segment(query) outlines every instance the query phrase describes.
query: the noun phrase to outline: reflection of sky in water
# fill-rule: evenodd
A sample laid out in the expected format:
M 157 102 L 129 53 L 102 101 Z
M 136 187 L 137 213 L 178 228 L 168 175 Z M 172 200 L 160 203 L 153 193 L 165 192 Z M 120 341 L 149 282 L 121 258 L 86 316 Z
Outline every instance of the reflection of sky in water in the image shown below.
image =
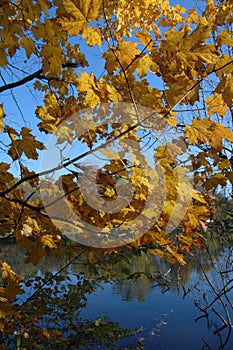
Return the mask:
M 101 282 L 96 292 L 87 296 L 87 307 L 81 311 L 81 317 L 86 318 L 96 318 L 102 316 L 109 317 L 112 321 L 119 322 L 122 327 L 129 328 L 139 328 L 143 326 L 143 332 L 122 342 L 126 345 L 131 341 L 136 343 L 139 338 L 144 338 L 143 343 L 146 350 L 181 350 L 199 350 L 204 349 L 203 338 L 211 350 L 217 350 L 219 346 L 219 336 L 212 333 L 215 329 L 212 322 L 210 331 L 205 318 L 195 321 L 202 314 L 194 304 L 194 300 L 200 300 L 201 304 L 205 305 L 203 299 L 204 293 L 208 294 L 209 303 L 215 297 L 213 292 L 201 273 L 200 263 L 213 285 L 219 292 L 223 285 L 221 277 L 218 271 L 224 271 L 227 267 L 226 263 L 228 258 L 229 268 L 232 261 L 229 248 L 224 253 L 216 243 L 209 246 L 208 251 L 198 251 L 186 266 L 180 269 L 180 293 L 177 292 L 176 286 L 178 266 L 171 266 L 164 260 L 144 254 L 140 257 L 134 257 L 127 265 L 123 260 L 113 265 L 106 265 L 103 269 L 103 275 L 105 270 L 113 271 L 120 280 L 116 282 L 106 283 Z M 22 250 L 18 250 L 16 245 L 10 244 L 3 247 L 2 259 L 7 260 L 13 269 L 23 277 L 39 275 L 43 276 L 48 269 L 54 273 L 67 264 L 65 256 L 58 259 L 54 257 L 42 259 L 37 267 L 23 263 L 24 255 Z M 152 273 L 160 272 L 164 274 L 170 271 L 167 276 L 172 282 L 171 289 L 162 294 L 164 288 L 154 287 L 154 281 L 141 277 L 136 281 L 127 280 L 127 276 L 136 271 L 141 271 Z M 83 271 L 87 279 L 90 275 L 84 265 L 75 264 L 68 267 L 68 273 L 71 280 L 67 283 L 77 284 L 76 275 Z M 218 317 L 214 315 L 210 307 L 210 319 L 221 326 L 222 324 Z M 230 340 L 223 350 L 233 350 L 233 339 Z M 212 307 L 216 308 L 223 315 L 221 305 L 217 302 Z M 228 276 L 222 275 L 226 282 L 232 280 L 232 271 Z M 208 254 L 214 259 L 215 268 L 211 269 L 212 263 Z M 184 286 L 186 292 L 196 285 L 184 298 Z M 27 296 L 34 292 L 34 288 L 27 290 Z M 232 289 L 228 294 L 229 300 L 233 298 Z M 226 284 L 226 288 L 231 288 L 232 282 Z M 232 312 L 228 303 L 228 310 L 232 318 Z M 225 338 L 227 331 L 227 327 L 223 332 Z M 25 296 L 20 296 L 21 301 L 25 300 Z
M 227 253 L 222 252 L 215 261 L 215 269 L 211 269 L 211 263 L 208 259 L 205 253 L 199 252 L 194 264 L 188 265 L 180 270 L 180 276 L 182 281 L 180 285 L 179 293 L 172 288 L 164 293 L 162 288 L 152 288 L 153 283 L 145 283 L 140 278 L 135 284 L 132 280 L 105 284 L 103 290 L 98 290 L 93 294 L 88 297 L 88 303 L 87 308 L 83 310 L 81 315 L 84 317 L 97 317 L 101 315 L 108 317 L 125 327 L 138 328 L 143 327 L 143 332 L 121 343 L 125 345 L 130 344 L 130 339 L 135 345 L 141 337 L 145 350 L 178 350 L 182 349 L 193 350 L 209 349 L 213 350 L 220 349 L 220 337 L 212 332 L 222 326 L 222 322 L 213 312 L 212 308 L 209 309 L 210 319 L 210 330 L 208 327 L 206 318 L 201 318 L 196 322 L 195 320 L 203 314 L 195 305 L 195 301 L 199 300 L 202 306 L 205 306 L 204 299 L 206 293 L 209 304 L 216 296 L 207 281 L 201 273 L 200 264 L 205 267 L 205 272 L 209 280 L 218 291 L 223 287 L 220 275 L 218 271 L 226 269 L 226 257 Z M 167 270 L 167 265 L 165 261 L 156 259 L 155 270 Z M 213 258 L 218 257 L 217 247 L 211 246 L 209 252 Z M 232 336 L 223 350 L 230 350 L 233 348 L 233 339 Z M 213 306 L 220 314 L 224 315 L 221 305 L 218 301 Z M 222 331 L 222 343 L 226 338 L 228 331 L 228 327 Z M 232 315 L 230 304 L 226 303 L 230 318 Z M 228 295 L 230 301 L 232 296 L 232 291 Z M 232 285 L 227 282 L 227 289 Z M 231 280 L 229 275 L 225 282 Z M 204 347 L 206 343 L 210 347 Z M 176 267 L 172 267 L 173 272 Z M 151 261 L 150 267 L 153 265 Z
M 103 291 L 98 291 L 88 297 L 88 307 L 82 311 L 81 316 L 86 317 L 97 317 L 101 315 L 109 317 L 113 320 L 118 322 L 124 327 L 139 328 L 143 326 L 143 331 L 133 338 L 133 342 L 144 337 L 143 344 L 146 350 L 158 349 L 175 350 L 185 349 L 190 350 L 200 350 L 203 346 L 202 337 L 211 347 L 216 345 L 216 339 L 212 335 L 207 333 L 205 319 L 198 322 L 194 320 L 199 316 L 199 312 L 194 306 L 192 297 L 186 297 L 184 300 L 181 295 L 170 292 L 163 294 L 158 289 L 153 289 L 147 297 L 145 302 L 140 302 L 136 300 L 129 302 L 122 300 L 122 296 L 113 292 L 113 286 L 110 284 L 106 284 Z M 130 339 L 123 341 L 123 344 L 130 344 Z

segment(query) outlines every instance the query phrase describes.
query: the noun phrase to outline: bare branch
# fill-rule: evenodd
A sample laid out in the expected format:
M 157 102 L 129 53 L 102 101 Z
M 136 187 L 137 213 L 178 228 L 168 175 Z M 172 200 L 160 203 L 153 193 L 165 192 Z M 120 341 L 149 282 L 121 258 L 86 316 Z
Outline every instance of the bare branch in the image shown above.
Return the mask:
M 43 71 L 44 70 L 40 69 L 35 72 L 29 75 L 22 79 L 15 82 L 4 85 L 0 87 L 0 93 L 14 88 L 25 84 L 30 81 L 35 79 L 36 78 L 41 79 L 41 75 Z
M 52 77 L 54 78 L 48 77 L 46 77 L 46 76 L 41 73 L 43 73 L 43 69 L 42 68 L 29 75 L 20 80 L 16 81 L 12 83 L 6 84 L 2 86 L 0 86 L 0 93 L 5 91 L 8 90 L 12 89 L 16 87 L 21 86 L 37 78 L 38 79 L 42 80 L 43 79 L 49 80 L 54 79 L 60 79 L 57 77 Z M 83 66 L 82 65 L 81 61 L 80 63 L 67 62 L 67 63 L 62 64 L 62 68 L 66 68 L 68 67 L 75 68 L 81 66 Z

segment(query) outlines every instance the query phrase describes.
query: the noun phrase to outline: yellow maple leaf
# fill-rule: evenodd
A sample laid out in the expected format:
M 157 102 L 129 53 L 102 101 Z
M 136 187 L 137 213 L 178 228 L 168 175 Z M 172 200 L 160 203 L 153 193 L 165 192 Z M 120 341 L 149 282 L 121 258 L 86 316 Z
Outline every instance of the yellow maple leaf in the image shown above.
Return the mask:
M 5 280 L 6 280 L 11 283 L 18 282 L 20 278 L 19 277 L 11 268 L 9 264 L 7 262 L 4 262 L 0 263 L 0 268 L 2 272 L 2 279 Z
M 110 74 L 114 73 L 119 67 L 119 65 L 112 51 L 113 50 L 107 50 L 109 51 L 105 51 L 103 57 L 104 58 L 106 62 L 105 63 L 105 68 L 108 72 Z
M 14 160 L 18 159 L 22 154 L 23 153 L 30 159 L 38 159 L 38 154 L 37 149 L 42 150 L 46 149 L 45 148 L 45 147 L 41 142 L 36 140 L 36 138 L 32 135 L 31 134 L 31 129 L 24 127 L 23 127 L 20 133 L 21 138 L 14 140 L 11 144 L 11 146 L 8 152 L 8 153 L 12 158 Z
M 8 62 L 7 55 L 6 51 L 4 49 L 0 48 L 0 66 L 3 68 L 5 68 Z
M 0 104 L 0 132 L 2 130 L 3 120 L 5 116 L 3 105 L 4 104 Z
M 224 186 L 226 186 L 227 180 L 227 178 L 222 174 L 219 173 L 212 175 L 208 180 L 207 179 L 203 185 L 206 190 L 211 190 L 209 189 L 215 188 L 219 185 Z
M 232 33 L 231 35 L 230 31 L 223 29 L 225 30 L 221 30 L 217 38 L 216 39 L 217 42 L 219 46 L 223 45 L 224 44 L 228 46 L 233 46 L 233 42 Z
M 218 168 L 219 170 L 230 169 L 231 169 L 231 164 L 229 160 L 228 159 L 224 159 L 219 163 Z
M 38 233 L 36 234 L 40 233 L 41 230 L 38 224 L 37 220 L 33 219 L 32 217 L 28 217 L 27 221 L 24 223 L 26 224 L 34 231 L 32 232 Z
M 228 108 L 225 102 L 224 102 L 222 94 L 214 93 L 214 96 L 209 96 L 209 97 L 205 99 L 205 101 L 208 105 L 208 111 L 209 115 L 211 115 L 215 113 L 217 113 L 222 117 L 224 117 Z
M 105 198 L 106 197 L 110 199 L 114 197 L 115 197 L 116 194 L 114 189 L 109 187 L 107 187 L 103 194 Z
M 175 117 L 177 113 L 172 111 L 166 116 L 167 123 L 168 122 L 171 126 L 176 127 L 177 123 L 177 119 L 176 121 Z
M 193 190 L 192 193 L 192 198 L 199 202 L 206 204 L 207 203 L 204 197 L 201 193 L 196 190 Z
M 89 74 L 85 72 L 84 71 L 78 79 L 77 82 L 78 91 L 80 92 L 84 92 L 86 93 L 84 102 L 83 103 L 84 105 L 92 107 L 96 106 L 97 104 L 101 102 L 101 87 L 102 89 L 101 83 L 99 83 L 93 73 Z M 105 89 L 104 86 L 103 89 Z
M 13 282 L 9 284 L 4 288 L 4 295 L 10 302 L 15 301 L 17 295 L 24 294 L 24 291 L 17 282 Z M 18 281 L 19 283 L 19 280 Z
M 232 108 L 233 94 L 233 86 L 232 82 L 233 78 L 233 73 L 231 70 L 231 73 L 226 75 L 223 77 L 222 78 L 216 89 L 216 92 L 219 93 L 219 92 L 222 93 L 223 99 L 229 108 Z
M 148 44 L 151 40 L 151 43 L 152 41 L 152 37 L 151 34 L 144 30 L 143 30 L 139 32 L 135 32 L 135 37 L 139 39 L 144 46 L 147 46 L 148 50 L 149 48 L 153 49 L 152 43 L 151 44 L 151 45 L 148 46 Z
M 185 136 L 188 137 L 190 144 L 207 143 L 216 148 L 218 148 L 222 143 L 222 139 L 225 138 L 232 143 L 233 139 L 233 132 L 224 126 L 213 121 L 208 118 L 203 118 L 205 119 L 196 118 L 191 124 L 191 125 L 186 127 L 185 130 Z
M 88 27 L 84 29 L 82 33 L 82 37 L 86 39 L 87 43 L 89 46 L 93 46 L 96 45 L 101 46 L 102 40 L 101 36 L 99 32 L 96 28 L 90 27 Z
M 71 36 L 77 35 L 84 30 L 87 26 L 89 21 L 95 20 L 98 16 L 101 3 L 99 0 L 87 0 L 83 1 L 69 0 L 64 0 L 63 5 L 67 13 L 67 14 L 60 19 L 60 22 L 64 30 L 68 31 Z
M 61 71 L 63 60 L 64 62 L 64 55 L 62 50 L 61 47 L 52 45 L 53 44 L 48 44 L 44 46 L 43 47 L 41 51 L 41 55 L 43 58 L 43 69 L 44 71 L 54 75 L 55 76 L 59 76 Z
M 38 106 L 35 113 L 36 113 L 37 118 L 38 118 L 43 121 L 42 122 L 38 124 L 40 131 L 44 131 L 46 133 L 53 133 L 56 131 L 57 127 L 58 126 L 56 126 L 59 121 L 61 117 L 62 113 L 59 102 L 55 94 L 51 92 L 51 93 L 46 94 L 44 98 L 44 102 L 45 106 Z
M 215 123 L 216 127 L 214 133 L 214 135 L 213 140 L 210 141 L 210 145 L 215 146 L 215 140 L 221 140 L 221 143 L 223 138 L 232 143 L 233 141 L 233 132 L 229 128 L 225 126 L 220 124 L 221 123 Z
M 137 72 L 140 78 L 144 77 L 148 72 L 152 66 L 156 66 L 156 65 L 153 61 L 151 57 L 147 55 L 145 55 L 139 58 L 137 62 L 138 63 L 137 68 Z M 156 70 L 155 68 L 152 70 Z
M 41 238 L 41 243 L 44 245 L 49 247 L 50 248 L 55 248 L 57 247 L 56 243 L 55 243 L 52 235 L 46 234 L 47 235 L 43 235 Z
M 35 44 L 33 40 L 32 39 L 25 36 L 23 36 L 20 41 L 20 45 L 25 49 L 27 58 L 29 59 L 32 54 L 36 52 L 35 48 Z
M 74 3 L 72 0 L 63 0 L 63 5 L 67 12 L 68 16 L 61 19 L 60 22 L 63 28 L 64 29 L 69 32 L 70 35 L 73 36 L 79 34 L 82 30 L 84 28 L 87 26 L 87 21 L 85 17 L 81 11 Z
M 164 93 L 164 98 L 168 101 L 168 105 L 172 106 L 176 104 L 183 97 L 185 92 L 189 91 L 193 86 L 193 80 L 188 77 L 183 71 L 181 74 L 177 74 L 176 78 L 174 79 L 170 75 L 168 78 L 168 85 L 169 89 L 165 90 Z M 179 103 L 183 104 L 188 102 L 191 104 L 198 100 L 198 88 L 191 90 L 187 97 L 183 98 L 181 102 Z M 160 70 L 162 69 L 161 67 Z
M 137 44 L 136 42 L 120 41 L 117 48 L 117 54 L 120 60 L 120 61 L 124 68 L 128 68 L 127 67 L 132 61 L 136 56 L 140 54 L 140 50 L 137 48 Z

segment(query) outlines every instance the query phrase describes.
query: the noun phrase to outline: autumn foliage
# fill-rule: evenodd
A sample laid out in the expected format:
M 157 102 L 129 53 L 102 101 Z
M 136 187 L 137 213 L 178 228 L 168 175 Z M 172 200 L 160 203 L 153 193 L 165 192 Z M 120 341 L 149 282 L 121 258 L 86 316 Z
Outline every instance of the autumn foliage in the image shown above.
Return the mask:
M 41 257 L 54 254 L 63 255 L 68 237 L 75 241 L 69 247 L 71 254 L 76 254 L 78 242 L 84 246 L 88 261 L 98 258 L 99 254 L 120 253 L 125 246 L 132 250 L 149 249 L 151 253 L 166 258 L 171 262 L 185 264 L 185 255 L 193 253 L 194 247 L 203 248 L 207 219 L 215 217 L 212 205 L 215 201 L 214 190 L 233 184 L 232 160 L 233 79 L 232 24 L 233 4 L 231 0 L 218 1 L 204 0 L 202 9 L 185 9 L 179 5 L 171 6 L 167 0 L 118 0 L 114 1 L 104 0 L 24 0 L 16 1 L 2 0 L 0 10 L 0 72 L 2 103 L 0 107 L 1 156 L 0 169 L 0 232 L 2 243 L 12 237 L 17 241 L 18 247 L 26 250 L 26 263 L 37 264 Z M 1 262 L 2 282 L 0 289 L 2 332 L 12 332 L 7 323 L 17 307 L 11 304 L 22 291 L 19 285 L 20 279 L 6 262 Z M 99 171 L 90 166 L 87 170 L 96 172 L 97 200 L 93 192 L 93 206 L 89 205 L 78 185 L 81 180 L 86 189 L 92 185 L 80 163 L 84 164 L 87 156 L 100 154 L 108 159 Z M 46 170 L 40 168 L 40 160 L 47 147 L 47 140 L 56 134 L 56 142 L 61 150 L 61 161 Z M 116 200 L 119 189 L 128 204 L 117 211 L 104 211 L 104 206 L 96 210 L 102 199 L 109 205 Z M 136 234 L 125 241 L 115 244 L 110 230 L 124 230 L 124 225 Z M 76 142 L 81 145 L 79 153 L 66 159 L 61 149 L 65 143 L 71 145 Z M 152 223 L 141 236 L 137 225 L 139 220 Z M 105 117 L 116 113 L 116 104 L 128 106 L 113 119 Z M 24 107 L 31 99 L 34 110 L 24 113 Z M 153 158 L 157 164 L 151 172 L 145 170 Z M 110 146 L 117 141 L 123 147 L 118 152 Z M 149 198 L 153 198 L 154 208 L 145 209 Z M 130 183 L 133 189 L 129 200 L 125 191 Z M 130 145 L 129 140 L 134 143 L 136 150 L 130 157 Z M 142 151 L 149 148 L 152 155 L 150 160 Z M 56 170 L 64 171 L 61 175 L 53 177 Z M 82 225 L 77 224 L 76 216 L 82 219 Z M 171 136 L 160 141 L 165 132 Z

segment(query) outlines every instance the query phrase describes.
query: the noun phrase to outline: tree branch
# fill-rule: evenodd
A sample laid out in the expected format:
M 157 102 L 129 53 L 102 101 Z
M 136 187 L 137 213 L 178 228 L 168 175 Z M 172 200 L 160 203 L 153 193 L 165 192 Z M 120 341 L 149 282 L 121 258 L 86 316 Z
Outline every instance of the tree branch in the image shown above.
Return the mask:
M 22 79 L 15 82 L 4 85 L 0 87 L 0 93 L 13 88 L 23 85 L 28 82 L 36 78 L 42 79 L 41 78 L 41 74 L 43 71 L 44 70 L 40 69 L 35 72 L 29 75 Z
M 58 79 L 58 77 L 50 78 L 52 77 L 47 77 L 44 75 L 42 75 L 43 71 L 42 67 L 41 69 L 40 69 L 29 75 L 20 80 L 16 81 L 12 83 L 7 84 L 0 86 L 0 93 L 5 91 L 8 90 L 12 89 L 16 87 L 21 86 L 25 84 L 30 81 L 34 80 L 36 78 L 41 80 L 42 79 L 50 80 L 55 78 Z M 62 64 L 62 68 L 68 68 L 66 67 L 75 68 L 81 66 L 83 66 L 82 65 L 81 61 L 80 63 L 67 62 L 67 63 Z
M 129 132 L 135 129 L 147 120 L 157 114 L 153 112 L 148 115 L 141 121 L 139 121 L 133 125 L 132 125 L 115 137 L 102 144 L 83 153 L 69 160 L 50 169 L 27 176 L 21 179 L 9 188 L 1 192 L 0 193 L 0 197 L 4 197 L 13 190 L 23 183 L 30 180 L 38 178 L 41 176 L 47 175 L 66 167 L 74 163 L 79 161 L 84 158 L 109 145 L 123 136 Z M 166 118 L 170 113 L 172 111 L 183 101 L 185 97 L 189 95 L 189 93 L 195 89 L 200 83 L 206 79 L 206 77 L 204 77 L 199 80 L 186 92 L 183 95 L 173 106 L 168 109 L 157 123 Z M 233 60 L 210 72 L 207 76 L 209 76 L 214 73 L 226 67 L 231 64 L 233 64 Z M 68 63 L 65 65 L 73 67 L 74 63 Z

